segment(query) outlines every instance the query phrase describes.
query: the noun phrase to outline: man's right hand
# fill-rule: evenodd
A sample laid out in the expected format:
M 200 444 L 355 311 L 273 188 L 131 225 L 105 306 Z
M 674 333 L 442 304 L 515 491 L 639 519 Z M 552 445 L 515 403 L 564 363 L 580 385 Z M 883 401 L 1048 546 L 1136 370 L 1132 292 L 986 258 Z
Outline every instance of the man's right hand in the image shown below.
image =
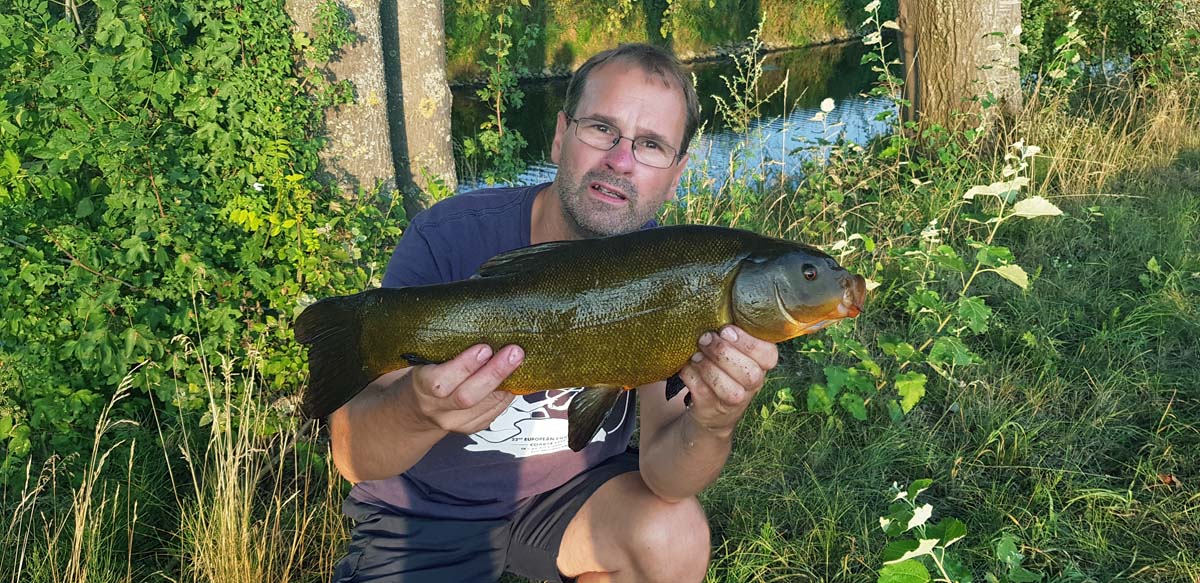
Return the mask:
M 410 413 L 414 428 L 432 431 L 437 430 L 469 434 L 486 429 L 495 418 L 502 413 L 515 398 L 515 394 L 495 390 L 520 365 L 524 357 L 523 349 L 514 345 L 507 345 L 494 355 L 489 345 L 475 345 L 451 360 L 440 364 L 415 366 L 402 379 L 398 397 L 405 402 L 403 410 Z
M 388 478 L 407 471 L 449 432 L 472 433 L 485 429 L 514 399 L 516 395 L 495 389 L 523 362 L 524 354 L 520 347 L 513 345 L 505 346 L 494 355 L 487 345 L 475 345 L 451 360 L 437 365 L 422 365 L 383 375 L 328 417 L 333 459 L 340 473 L 351 482 Z

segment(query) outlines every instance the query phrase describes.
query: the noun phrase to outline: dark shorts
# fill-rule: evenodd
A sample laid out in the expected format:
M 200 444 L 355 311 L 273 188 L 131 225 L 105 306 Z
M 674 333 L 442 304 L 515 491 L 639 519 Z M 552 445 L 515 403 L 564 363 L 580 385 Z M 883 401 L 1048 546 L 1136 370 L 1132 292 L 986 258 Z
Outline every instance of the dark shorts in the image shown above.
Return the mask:
M 631 450 L 613 457 L 574 478 L 559 488 L 534 497 L 511 517 L 493 520 L 463 520 L 435 519 L 399 514 L 347 497 L 342 510 L 355 521 L 347 555 L 338 562 L 332 579 L 334 583 L 457 583 L 496 582 L 505 571 L 538 581 L 565 581 L 557 568 L 558 549 L 567 526 L 586 500 L 602 485 L 618 475 L 639 469 L 637 452 Z

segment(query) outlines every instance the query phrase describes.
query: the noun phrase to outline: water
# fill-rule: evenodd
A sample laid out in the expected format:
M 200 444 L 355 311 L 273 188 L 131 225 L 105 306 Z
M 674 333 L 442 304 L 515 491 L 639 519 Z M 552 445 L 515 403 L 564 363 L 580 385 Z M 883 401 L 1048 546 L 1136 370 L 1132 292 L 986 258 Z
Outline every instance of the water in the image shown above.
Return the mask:
M 740 134 L 730 131 L 716 111 L 714 95 L 729 95 L 723 76 L 730 78 L 739 75 L 733 60 L 725 59 L 692 64 L 686 68 L 695 75 L 701 102 L 702 133 L 693 139 L 687 179 L 682 184 L 704 184 L 706 177 L 719 181 L 742 178 L 743 172 L 763 168 L 785 173 L 818 150 L 816 141 L 841 136 L 860 145 L 887 129 L 886 123 L 875 121 L 876 115 L 894 106 L 889 99 L 863 96 L 876 80 L 876 74 L 860 61 L 867 48 L 857 42 L 776 52 L 767 56 L 758 86 L 760 95 L 767 95 L 786 81 L 787 85 L 761 107 L 761 117 L 751 123 L 749 131 Z M 552 180 L 557 169 L 547 159 L 553 139 L 557 112 L 562 109 L 568 78 L 524 82 L 525 103 L 506 114 L 506 127 L 518 130 L 528 143 L 524 155 L 529 167 L 514 183 L 528 185 Z M 489 112 L 470 87 L 455 88 L 451 126 L 456 144 L 474 135 Z M 832 97 L 836 107 L 822 122 L 811 119 L 820 111 L 821 101 Z M 460 192 L 484 185 L 466 180 L 460 180 Z M 730 165 L 743 170 L 730 177 Z M 470 165 L 460 160 L 459 169 Z

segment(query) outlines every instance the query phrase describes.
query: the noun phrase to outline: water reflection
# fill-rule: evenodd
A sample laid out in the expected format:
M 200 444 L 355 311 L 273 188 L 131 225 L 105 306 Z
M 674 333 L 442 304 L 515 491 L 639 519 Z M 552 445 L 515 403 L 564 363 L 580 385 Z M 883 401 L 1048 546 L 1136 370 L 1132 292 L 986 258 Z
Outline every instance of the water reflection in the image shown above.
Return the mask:
M 730 59 L 697 63 L 687 67 L 695 76 L 702 109 L 702 133 L 692 142 L 689 172 L 693 174 L 684 184 L 700 184 L 695 172 L 717 180 L 726 180 L 734 167 L 733 179 L 745 178 L 745 173 L 764 170 L 788 171 L 819 150 L 816 141 L 843 133 L 848 140 L 862 144 L 886 129 L 886 123 L 874 121 L 878 114 L 894 105 L 887 99 L 863 96 L 877 76 L 868 66 L 859 64 L 866 49 L 857 42 L 771 53 L 766 59 L 758 83 L 759 95 L 767 95 L 787 81 L 786 85 L 761 106 L 759 119 L 752 121 L 746 133 L 732 133 L 718 114 L 713 96 L 730 94 L 723 76 L 732 79 L 740 73 Z M 547 161 L 557 113 L 562 107 L 567 79 L 530 82 L 522 87 L 526 94 L 522 107 L 509 113 L 506 123 L 521 132 L 529 144 L 525 156 L 530 166 L 515 182 L 524 185 L 552 180 L 556 168 Z M 473 135 L 488 113 L 471 88 L 456 88 L 452 124 L 456 144 Z M 824 98 L 833 98 L 836 106 L 823 122 L 813 120 Z M 460 179 L 460 191 L 473 189 L 484 185 Z M 471 165 L 460 161 L 460 170 Z

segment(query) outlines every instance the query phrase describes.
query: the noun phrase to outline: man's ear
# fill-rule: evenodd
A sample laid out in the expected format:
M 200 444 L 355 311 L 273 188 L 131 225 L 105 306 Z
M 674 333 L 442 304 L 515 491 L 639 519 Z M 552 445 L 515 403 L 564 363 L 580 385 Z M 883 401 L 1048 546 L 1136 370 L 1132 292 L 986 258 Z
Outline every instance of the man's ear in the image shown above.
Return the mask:
M 671 190 L 674 191 L 677 189 L 682 173 L 685 169 L 690 157 L 690 153 L 684 153 L 672 168 L 674 175 Z
M 550 153 L 550 157 L 553 164 L 558 165 L 560 161 L 561 149 L 568 126 L 568 122 L 565 111 L 558 111 L 555 134 Z

